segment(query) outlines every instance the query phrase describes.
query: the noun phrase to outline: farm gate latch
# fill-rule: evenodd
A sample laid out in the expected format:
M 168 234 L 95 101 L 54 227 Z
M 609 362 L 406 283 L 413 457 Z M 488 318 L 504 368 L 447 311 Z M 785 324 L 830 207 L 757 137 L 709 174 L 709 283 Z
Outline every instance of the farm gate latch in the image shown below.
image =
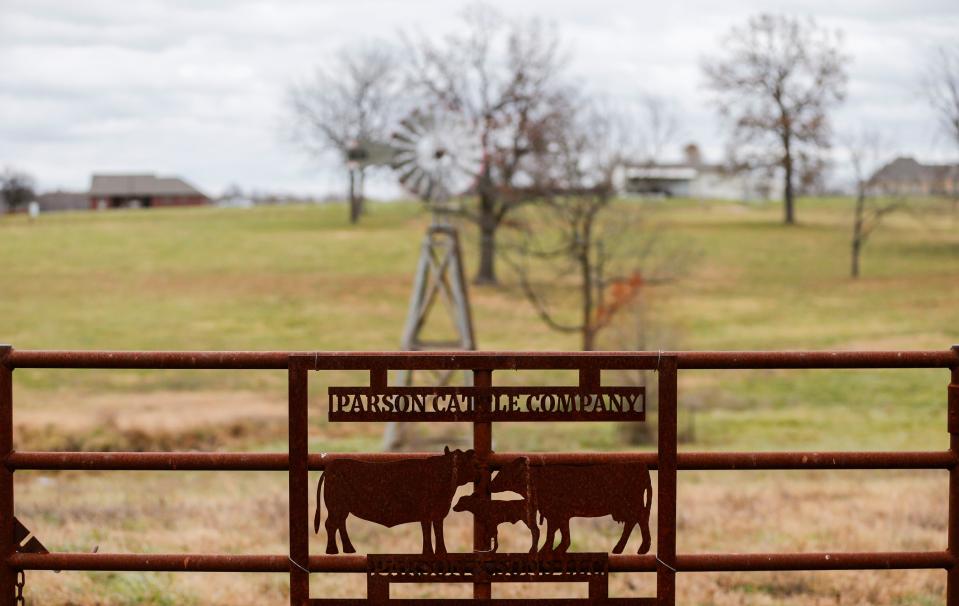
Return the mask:
M 33 553 L 46 554 L 50 552 L 29 529 L 25 527 L 19 519 L 14 516 L 14 541 L 16 545 L 16 551 L 19 553 Z

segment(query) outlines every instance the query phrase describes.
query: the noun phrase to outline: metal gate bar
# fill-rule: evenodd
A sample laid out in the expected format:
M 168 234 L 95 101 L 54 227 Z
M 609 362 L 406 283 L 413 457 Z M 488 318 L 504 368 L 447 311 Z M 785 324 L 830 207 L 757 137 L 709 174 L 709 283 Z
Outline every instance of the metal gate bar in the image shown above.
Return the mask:
M 435 369 L 471 370 L 481 360 L 481 366 L 492 369 L 512 370 L 548 368 L 557 369 L 578 369 L 582 364 L 581 359 L 600 361 L 603 368 L 635 368 L 638 360 L 662 356 L 677 357 L 677 369 L 782 369 L 955 368 L 959 362 L 957 350 L 911 351 L 783 351 L 779 352 L 755 351 L 573 352 L 284 352 L 82 351 L 60 350 L 15 350 L 8 346 L 0 346 L 0 351 L 8 368 L 163 369 L 210 369 L 287 370 L 290 356 L 316 356 L 318 370 L 366 370 L 382 368 L 422 370 Z
M 656 539 L 657 595 L 660 604 L 675 605 L 675 576 L 678 566 L 676 555 L 677 464 L 677 361 L 675 357 L 668 356 L 661 360 L 657 359 L 658 373 L 658 442 L 657 503 L 658 513 Z
M 308 472 L 308 377 L 306 365 L 290 357 L 288 373 L 289 377 L 289 424 L 288 437 L 289 459 L 289 538 L 290 550 L 288 566 L 290 573 L 290 604 L 305 605 L 309 598 L 309 542 L 308 511 L 309 499 Z
M 954 559 L 959 558 L 959 464 L 954 464 L 949 471 L 949 495 L 948 524 L 947 528 L 948 536 L 947 551 Z M 950 434 L 950 451 L 954 456 L 959 455 L 959 365 L 953 365 L 951 372 L 951 380 L 948 389 L 947 428 Z M 959 564 L 955 560 L 948 569 L 947 576 L 947 604 L 951 606 L 959 604 Z M 953 353 L 959 353 L 959 346 L 953 346 Z
M 949 569 L 955 560 L 948 551 L 927 552 L 819 552 L 796 554 L 771 553 L 731 554 L 677 554 L 676 559 L 676 572 L 841 570 L 914 569 Z M 14 569 L 35 570 L 175 571 L 209 572 L 290 572 L 290 564 L 288 555 L 139 554 L 91 553 L 19 553 L 10 557 L 7 562 Z M 365 573 L 368 569 L 366 555 L 314 555 L 309 558 L 310 573 Z M 609 572 L 656 572 L 656 563 L 654 555 L 609 555 Z
M 479 494 L 486 500 L 490 500 L 489 485 L 490 471 L 488 467 L 489 459 L 492 449 L 492 422 L 473 422 L 473 447 L 477 460 L 486 467 L 483 472 L 484 477 L 474 483 L 474 492 Z M 489 548 L 488 544 L 484 545 L 482 537 L 486 536 L 486 530 L 483 523 L 478 516 L 474 516 L 473 533 L 473 550 L 484 550 Z M 487 369 L 473 371 L 473 386 L 480 388 L 488 388 L 492 386 L 492 371 Z M 492 587 L 490 582 L 475 582 L 473 588 L 473 599 L 492 599 Z M 489 412 L 490 398 L 486 396 L 478 399 L 477 404 L 477 409 L 482 412 Z
M 0 481 L 0 606 L 12 606 L 16 570 L 112 570 L 238 572 L 282 572 L 291 574 L 291 603 L 308 598 L 309 572 L 366 572 L 366 556 L 308 556 L 308 470 L 322 470 L 327 462 L 341 457 L 381 461 L 429 455 L 433 453 L 309 454 L 307 450 L 307 370 L 368 370 L 372 380 L 384 380 L 388 369 L 474 370 L 489 376 L 494 370 L 549 369 L 660 369 L 660 445 L 675 441 L 675 382 L 678 369 L 773 369 L 941 368 L 952 370 L 948 393 L 949 451 L 927 452 L 779 452 L 675 453 L 675 448 L 658 453 L 498 453 L 487 452 L 488 468 L 494 469 L 520 455 L 530 457 L 531 465 L 641 461 L 658 470 L 659 532 L 656 555 L 609 555 L 610 572 L 657 572 L 658 604 L 675 604 L 675 572 L 897 569 L 941 569 L 947 572 L 947 604 L 959 606 L 959 378 L 959 351 L 872 352 L 613 352 L 592 353 L 432 352 L 410 353 L 295 352 L 125 352 L 19 351 L 0 345 Z M 114 453 L 13 451 L 12 371 L 16 368 L 257 369 L 288 369 L 290 390 L 289 453 Z M 17 553 L 13 539 L 14 473 L 17 469 L 100 470 L 182 470 L 287 471 L 290 476 L 290 506 L 291 549 L 288 555 Z M 928 552 L 692 554 L 675 554 L 676 470 L 745 470 L 750 469 L 944 469 L 949 471 L 948 550 Z M 491 439 L 491 427 L 474 429 L 477 446 Z M 474 595 L 487 596 L 481 585 Z
M 7 457 L 6 465 L 9 470 L 189 471 L 288 471 L 289 455 L 282 453 L 108 452 L 57 452 L 15 451 Z M 677 456 L 678 471 L 788 470 L 951 469 L 959 460 L 952 451 L 853 452 L 846 451 L 801 451 L 793 452 L 679 452 Z M 643 462 L 651 469 L 657 469 L 657 454 L 645 452 L 612 453 L 520 452 L 494 452 L 489 459 L 492 469 L 521 456 L 529 457 L 532 465 L 631 462 Z M 383 462 L 435 456 L 435 453 L 412 452 L 408 453 L 341 453 L 309 454 L 308 461 L 309 471 L 323 471 L 326 462 L 347 458 L 355 460 Z
M 14 470 L 5 465 L 0 468 L 0 555 L 4 560 L 4 565 L 0 567 L 0 606 L 13 606 L 15 597 L 14 590 L 17 576 L 16 569 L 8 564 L 9 560 L 16 552 L 17 548 L 14 531 Z M 9 346 L 0 346 L 0 457 L 7 458 L 13 451 L 13 413 L 12 368 L 5 363 L 13 349 Z

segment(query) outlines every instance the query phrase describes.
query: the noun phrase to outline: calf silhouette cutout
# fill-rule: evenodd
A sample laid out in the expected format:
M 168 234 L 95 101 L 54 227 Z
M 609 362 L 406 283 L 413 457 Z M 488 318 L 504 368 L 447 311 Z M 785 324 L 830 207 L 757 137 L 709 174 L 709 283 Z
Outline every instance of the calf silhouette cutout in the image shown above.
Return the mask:
M 573 465 L 531 466 L 528 457 L 521 457 L 506 464 L 492 480 L 489 488 L 491 492 L 513 491 L 529 501 L 530 509 L 537 510 L 547 523 L 546 540 L 540 550 L 541 554 L 564 553 L 571 544 L 569 522 L 572 517 L 598 517 L 609 515 L 615 520 L 624 524 L 622 535 L 611 551 L 617 554 L 622 553 L 634 526 L 639 525 L 643 540 L 638 553 L 647 553 L 652 545 L 649 525 L 652 497 L 652 488 L 648 467 L 642 463 L 620 463 Z M 560 532 L 560 543 L 554 548 L 556 530 Z
M 469 511 L 477 518 L 483 521 L 483 527 L 487 533 L 482 539 L 487 548 L 492 544 L 492 551 L 496 552 L 498 548 L 498 526 L 505 523 L 515 524 L 521 520 L 531 532 L 532 544 L 529 553 L 535 553 L 539 540 L 539 529 L 535 519 L 535 510 L 527 499 L 513 500 L 488 500 L 474 493 L 460 498 L 452 509 L 458 512 Z
M 433 554 L 432 536 L 435 532 L 437 554 L 446 554 L 442 524 L 450 509 L 456 488 L 473 481 L 477 474 L 474 451 L 451 450 L 447 446 L 443 455 L 421 459 L 410 459 L 391 462 L 367 462 L 350 459 L 338 459 L 327 463 L 318 483 L 317 492 L 317 507 L 314 519 L 314 530 L 318 533 L 321 520 L 321 491 L 325 485 L 323 496 L 328 512 L 325 524 L 327 535 L 326 554 L 338 554 L 336 532 L 340 534 L 344 553 L 352 553 L 356 551 L 348 536 L 345 519 L 351 514 L 365 520 L 389 527 L 405 523 L 420 522 L 423 535 L 422 554 Z

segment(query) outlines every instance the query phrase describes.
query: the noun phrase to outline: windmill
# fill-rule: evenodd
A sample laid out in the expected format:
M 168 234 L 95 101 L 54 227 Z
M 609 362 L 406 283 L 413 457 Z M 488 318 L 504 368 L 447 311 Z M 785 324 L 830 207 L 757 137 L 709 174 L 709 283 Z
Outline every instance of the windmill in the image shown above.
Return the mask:
M 476 344 L 457 228 L 450 222 L 450 214 L 456 210 L 454 196 L 468 189 L 483 169 L 484 157 L 481 137 L 473 126 L 457 114 L 446 110 L 436 109 L 431 111 L 414 111 L 401 122 L 390 143 L 358 142 L 348 153 L 349 161 L 370 164 L 386 164 L 388 158 L 402 185 L 426 203 L 432 214 L 431 222 L 424 235 L 417 264 L 408 312 L 401 340 L 401 349 L 408 351 L 441 350 L 476 350 Z M 427 338 L 426 331 L 436 307 L 445 307 L 455 334 L 446 339 Z M 411 441 L 404 423 L 389 423 L 384 436 L 384 449 L 399 450 Z M 453 371 L 437 372 L 434 384 L 445 385 L 452 381 Z M 397 385 L 413 385 L 413 373 L 407 370 L 400 373 Z M 473 378 L 466 372 L 465 381 L 469 384 Z

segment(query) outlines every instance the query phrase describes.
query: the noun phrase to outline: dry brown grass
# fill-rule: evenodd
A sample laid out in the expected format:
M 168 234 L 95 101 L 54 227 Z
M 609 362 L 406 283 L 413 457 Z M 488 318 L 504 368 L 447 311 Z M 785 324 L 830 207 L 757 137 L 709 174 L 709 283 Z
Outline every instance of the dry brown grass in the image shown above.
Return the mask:
M 680 553 L 939 550 L 945 547 L 947 478 L 944 472 L 732 472 L 680 474 L 678 544 Z M 284 473 L 136 472 L 17 472 L 17 513 L 51 549 L 61 551 L 144 552 L 282 553 L 288 550 L 286 480 Z M 285 403 L 280 397 L 246 392 L 168 392 L 87 395 L 20 390 L 16 424 L 20 448 L 165 449 L 240 449 L 259 443 L 281 450 L 285 441 Z M 943 600 L 944 574 L 934 571 L 683 574 L 678 576 L 680 604 L 937 604 Z M 254 594 L 261 604 L 285 604 L 288 586 L 286 575 L 30 572 L 27 594 L 38 604 L 246 604 Z M 405 525 L 389 530 L 351 517 L 350 534 L 361 552 L 417 552 L 421 542 L 419 525 Z M 574 551 L 607 551 L 615 541 L 620 528 L 608 518 L 573 520 Z M 379 427 L 369 424 L 321 424 L 310 429 L 315 443 L 368 443 L 378 440 Z M 346 597 L 365 595 L 364 575 L 317 575 L 312 576 L 313 596 Z M 493 590 L 504 597 L 584 595 L 585 587 L 501 584 Z M 654 574 L 616 574 L 611 576 L 612 595 L 653 595 L 655 588 Z M 470 515 L 451 512 L 446 525 L 447 547 L 452 551 L 468 551 L 472 540 Z M 397 596 L 453 597 L 469 595 L 469 587 L 414 585 L 393 590 Z M 522 552 L 529 548 L 529 536 L 521 525 L 501 528 L 501 551 Z M 573 426 L 562 426 L 555 436 L 539 431 L 543 446 L 554 449 L 571 440 L 584 441 Z M 531 428 L 521 429 L 522 436 L 501 430 L 502 449 L 530 442 Z M 311 552 L 324 553 L 325 534 L 311 538 Z M 631 539 L 630 549 L 638 548 L 638 534 Z
M 760 472 L 682 473 L 679 484 L 678 548 L 681 553 L 711 552 L 862 551 L 937 550 L 945 547 L 947 479 L 944 472 L 879 472 Z M 286 479 L 284 473 L 138 472 L 18 472 L 17 477 L 17 513 L 51 549 L 67 551 L 140 552 L 283 553 L 287 550 Z M 936 571 L 681 574 L 678 581 L 679 604 L 805 604 L 933 604 L 943 602 L 944 574 Z M 96 573 L 29 573 L 28 594 L 37 604 L 247 604 L 254 595 L 260 604 L 285 604 L 288 584 L 285 575 Z M 410 524 L 388 530 L 352 517 L 349 522 L 351 537 L 361 552 L 418 552 L 421 539 L 418 525 Z M 573 520 L 574 551 L 607 551 L 621 530 L 610 518 Z M 355 597 L 364 595 L 364 575 L 316 575 L 312 579 L 313 596 Z M 651 595 L 656 588 L 653 574 L 618 574 L 611 576 L 612 595 Z M 469 514 L 451 513 L 446 522 L 447 547 L 452 551 L 469 551 L 472 524 Z M 496 585 L 496 596 L 582 595 L 583 586 Z M 468 595 L 468 588 L 454 586 L 412 586 L 394 590 L 394 595 L 444 597 Z M 522 526 L 501 527 L 501 551 L 522 552 L 529 548 L 529 535 Z M 311 553 L 324 553 L 325 533 L 311 538 Z M 637 533 L 627 549 L 638 548 Z M 319 474 L 312 474 L 311 485 L 315 486 Z
M 15 448 L 32 450 L 80 451 L 84 450 L 105 451 L 211 450 L 287 439 L 286 402 L 271 396 L 246 392 L 161 392 L 126 394 L 78 394 L 74 392 L 34 392 L 19 390 L 17 394 L 18 405 L 15 417 Z

